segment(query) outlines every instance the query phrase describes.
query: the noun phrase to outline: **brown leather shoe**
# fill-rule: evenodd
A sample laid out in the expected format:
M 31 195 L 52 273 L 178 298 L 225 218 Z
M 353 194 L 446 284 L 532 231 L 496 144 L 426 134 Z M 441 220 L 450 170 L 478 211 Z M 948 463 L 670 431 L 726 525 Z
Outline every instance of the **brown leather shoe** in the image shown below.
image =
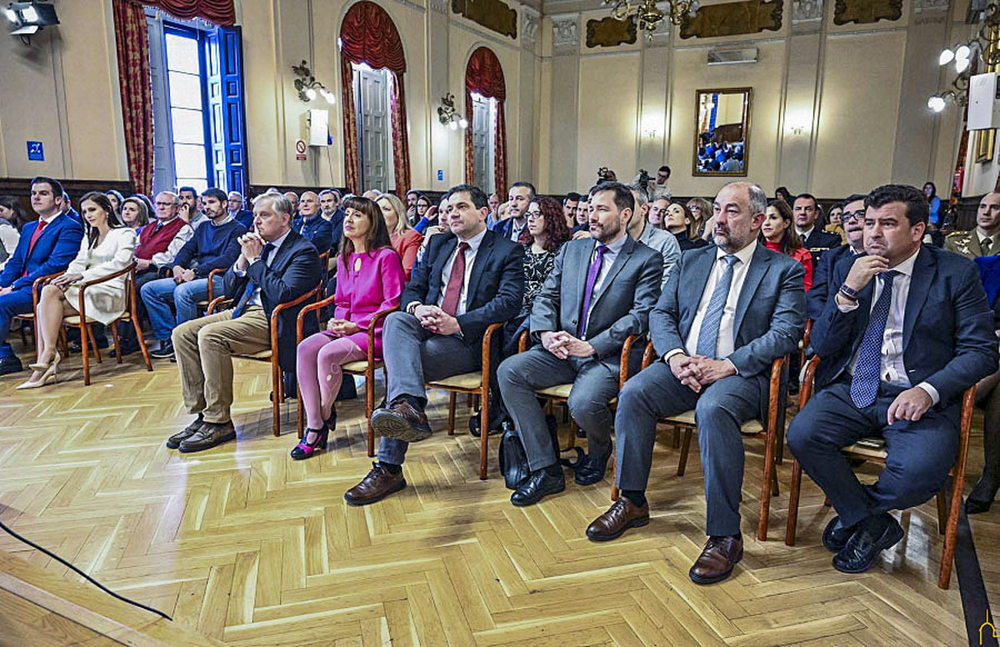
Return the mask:
M 649 511 L 648 502 L 642 508 L 635 506 L 626 496 L 620 496 L 616 502 L 604 513 L 594 520 L 587 529 L 586 534 L 591 541 L 608 541 L 618 538 L 629 528 L 645 526 L 649 523 Z
M 189 438 L 195 433 L 200 430 L 203 424 L 203 419 L 200 413 L 194 422 L 193 422 L 181 431 L 169 437 L 166 442 L 166 446 L 170 449 L 179 449 L 180 443 Z
M 236 439 L 236 433 L 233 425 L 230 421 L 225 423 L 215 423 L 203 422 L 201 428 L 187 439 L 181 442 L 178 450 L 183 453 L 197 452 L 209 449 L 223 443 Z
M 690 579 L 699 584 L 710 584 L 722 581 L 729 577 L 734 567 L 743 558 L 743 542 L 741 537 L 730 537 L 710 537 L 701 554 L 689 572 Z
M 415 442 L 423 440 L 431 436 L 431 429 L 427 418 L 423 411 L 417 408 L 402 398 L 398 398 L 386 408 L 377 409 L 372 415 L 371 424 L 376 435 L 409 442 Z
M 351 505 L 365 505 L 377 502 L 389 495 L 406 487 L 406 482 L 401 470 L 395 475 L 379 463 L 372 463 L 373 467 L 363 480 L 357 485 L 346 492 L 344 498 Z

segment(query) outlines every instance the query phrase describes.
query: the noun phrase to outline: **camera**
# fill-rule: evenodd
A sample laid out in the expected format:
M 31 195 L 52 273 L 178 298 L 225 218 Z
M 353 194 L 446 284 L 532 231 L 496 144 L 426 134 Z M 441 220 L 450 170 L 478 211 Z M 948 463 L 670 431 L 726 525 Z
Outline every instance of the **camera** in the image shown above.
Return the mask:
M 604 182 L 612 182 L 617 181 L 617 178 L 615 172 L 607 167 L 599 167 L 597 174 L 598 175 L 596 184 L 600 184 Z

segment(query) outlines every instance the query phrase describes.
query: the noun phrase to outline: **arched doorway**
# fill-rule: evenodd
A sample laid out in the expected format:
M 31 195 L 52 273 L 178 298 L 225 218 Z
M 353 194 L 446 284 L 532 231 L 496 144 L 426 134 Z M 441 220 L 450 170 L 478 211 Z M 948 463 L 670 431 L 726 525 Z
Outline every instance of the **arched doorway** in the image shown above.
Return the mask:
M 466 113 L 469 117 L 470 127 L 466 130 L 465 143 L 465 158 L 466 182 L 480 186 L 485 192 L 496 191 L 502 199 L 506 196 L 507 182 L 507 156 L 504 102 L 506 97 L 504 74 L 498 58 L 488 47 L 479 47 L 471 54 L 466 71 Z M 480 177 L 492 166 L 492 178 Z
M 377 185 L 382 172 L 379 167 L 380 137 L 391 137 L 395 192 L 403 196 L 410 186 L 410 172 L 404 88 L 405 55 L 398 32 L 389 14 L 380 6 L 367 0 L 363 0 L 351 6 L 345 15 L 340 31 L 341 75 L 344 121 L 344 137 L 346 185 L 357 193 L 370 188 L 388 189 Z M 388 124 L 381 118 L 388 112 Z M 364 158 L 367 147 L 369 156 Z

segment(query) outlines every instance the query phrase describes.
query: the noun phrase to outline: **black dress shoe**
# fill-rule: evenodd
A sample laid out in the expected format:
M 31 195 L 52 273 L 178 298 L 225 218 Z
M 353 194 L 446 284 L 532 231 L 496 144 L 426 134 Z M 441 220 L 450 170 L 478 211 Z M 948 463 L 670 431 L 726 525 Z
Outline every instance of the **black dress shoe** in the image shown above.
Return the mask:
M 970 497 L 966 499 L 965 508 L 966 515 L 978 514 L 988 512 L 992 505 L 993 500 L 987 501 L 980 501 Z
M 150 352 L 150 357 L 156 359 L 171 359 L 175 354 L 173 345 L 171 340 L 165 340 L 160 342 L 160 345 L 158 349 Z
M 124 343 L 124 341 L 121 345 L 121 351 L 122 357 L 138 352 L 141 349 L 137 342 Z M 116 349 L 111 349 L 109 356 L 113 358 L 117 357 Z
M 15 356 L 9 356 L 0 359 L 0 375 L 10 374 L 19 372 L 23 370 L 22 362 Z
M 840 520 L 840 516 L 835 516 L 827 525 L 822 536 L 822 544 L 829 550 L 834 553 L 839 553 L 846 545 L 851 536 L 854 533 L 855 527 L 844 527 Z
M 864 572 L 870 569 L 882 551 L 891 547 L 901 540 L 904 535 L 903 529 L 893 517 L 886 512 L 876 517 L 870 518 L 858 524 L 855 531 L 843 549 L 833 557 L 832 563 L 835 569 L 842 572 L 854 574 Z
M 200 431 L 203 424 L 203 417 L 200 413 L 195 420 L 185 428 L 179 432 L 169 437 L 165 445 L 170 449 L 178 449 L 183 441 L 187 440 L 197 432 Z
M 574 479 L 577 484 L 582 485 L 590 485 L 598 483 L 604 478 L 608 461 L 610 457 L 610 448 L 608 453 L 603 456 L 595 458 L 588 454 L 582 461 L 575 473 Z
M 504 430 L 503 425 L 509 419 L 498 406 L 493 405 L 491 400 L 489 415 L 489 430 L 488 435 L 492 436 L 500 433 Z M 479 438 L 482 419 L 481 418 L 481 408 L 476 415 L 469 418 L 469 429 L 472 436 Z
M 979 514 L 989 511 L 996 496 L 998 488 L 992 486 L 990 482 L 981 476 L 972 490 L 965 503 L 965 510 L 967 514 Z
M 560 468 L 558 476 L 551 474 L 545 468 L 535 472 L 511 495 L 510 499 L 512 504 L 520 507 L 532 505 L 538 502 L 547 495 L 562 492 L 565 488 L 565 477 Z

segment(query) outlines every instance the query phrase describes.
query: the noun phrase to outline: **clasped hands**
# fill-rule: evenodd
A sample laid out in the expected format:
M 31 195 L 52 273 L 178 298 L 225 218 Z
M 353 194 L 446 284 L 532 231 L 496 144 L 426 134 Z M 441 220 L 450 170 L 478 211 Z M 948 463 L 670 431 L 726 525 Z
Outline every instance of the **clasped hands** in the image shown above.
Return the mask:
M 242 271 L 251 263 L 259 258 L 265 245 L 263 238 L 255 231 L 251 231 L 239 237 L 238 241 L 241 247 L 241 254 L 237 261 L 237 269 Z
M 563 360 L 573 357 L 577 357 L 584 358 L 593 356 L 596 352 L 592 345 L 588 342 L 577 338 L 564 331 L 551 331 L 541 333 L 541 340 L 543 347 L 556 357 Z
M 362 331 L 361 327 L 355 323 L 348 320 L 332 318 L 328 321 L 327 330 L 341 336 L 346 336 Z
M 430 305 L 420 305 L 413 309 L 413 314 L 418 320 L 422 327 L 436 334 L 445 335 L 453 335 L 459 333 L 461 329 L 456 317 L 449 315 L 438 306 Z
M 194 271 L 190 269 L 186 269 L 178 265 L 173 267 L 173 277 L 175 282 L 179 284 L 192 281 L 197 277 Z
M 679 381 L 696 393 L 700 393 L 702 389 L 721 379 L 736 374 L 736 369 L 730 360 L 716 360 L 702 355 L 687 356 L 680 352 L 668 358 L 668 364 L 672 372 Z
M 83 278 L 82 274 L 76 273 L 71 274 L 69 273 L 64 273 L 51 281 L 50 284 L 58 288 L 64 292 L 70 287 L 70 285 L 79 281 Z

